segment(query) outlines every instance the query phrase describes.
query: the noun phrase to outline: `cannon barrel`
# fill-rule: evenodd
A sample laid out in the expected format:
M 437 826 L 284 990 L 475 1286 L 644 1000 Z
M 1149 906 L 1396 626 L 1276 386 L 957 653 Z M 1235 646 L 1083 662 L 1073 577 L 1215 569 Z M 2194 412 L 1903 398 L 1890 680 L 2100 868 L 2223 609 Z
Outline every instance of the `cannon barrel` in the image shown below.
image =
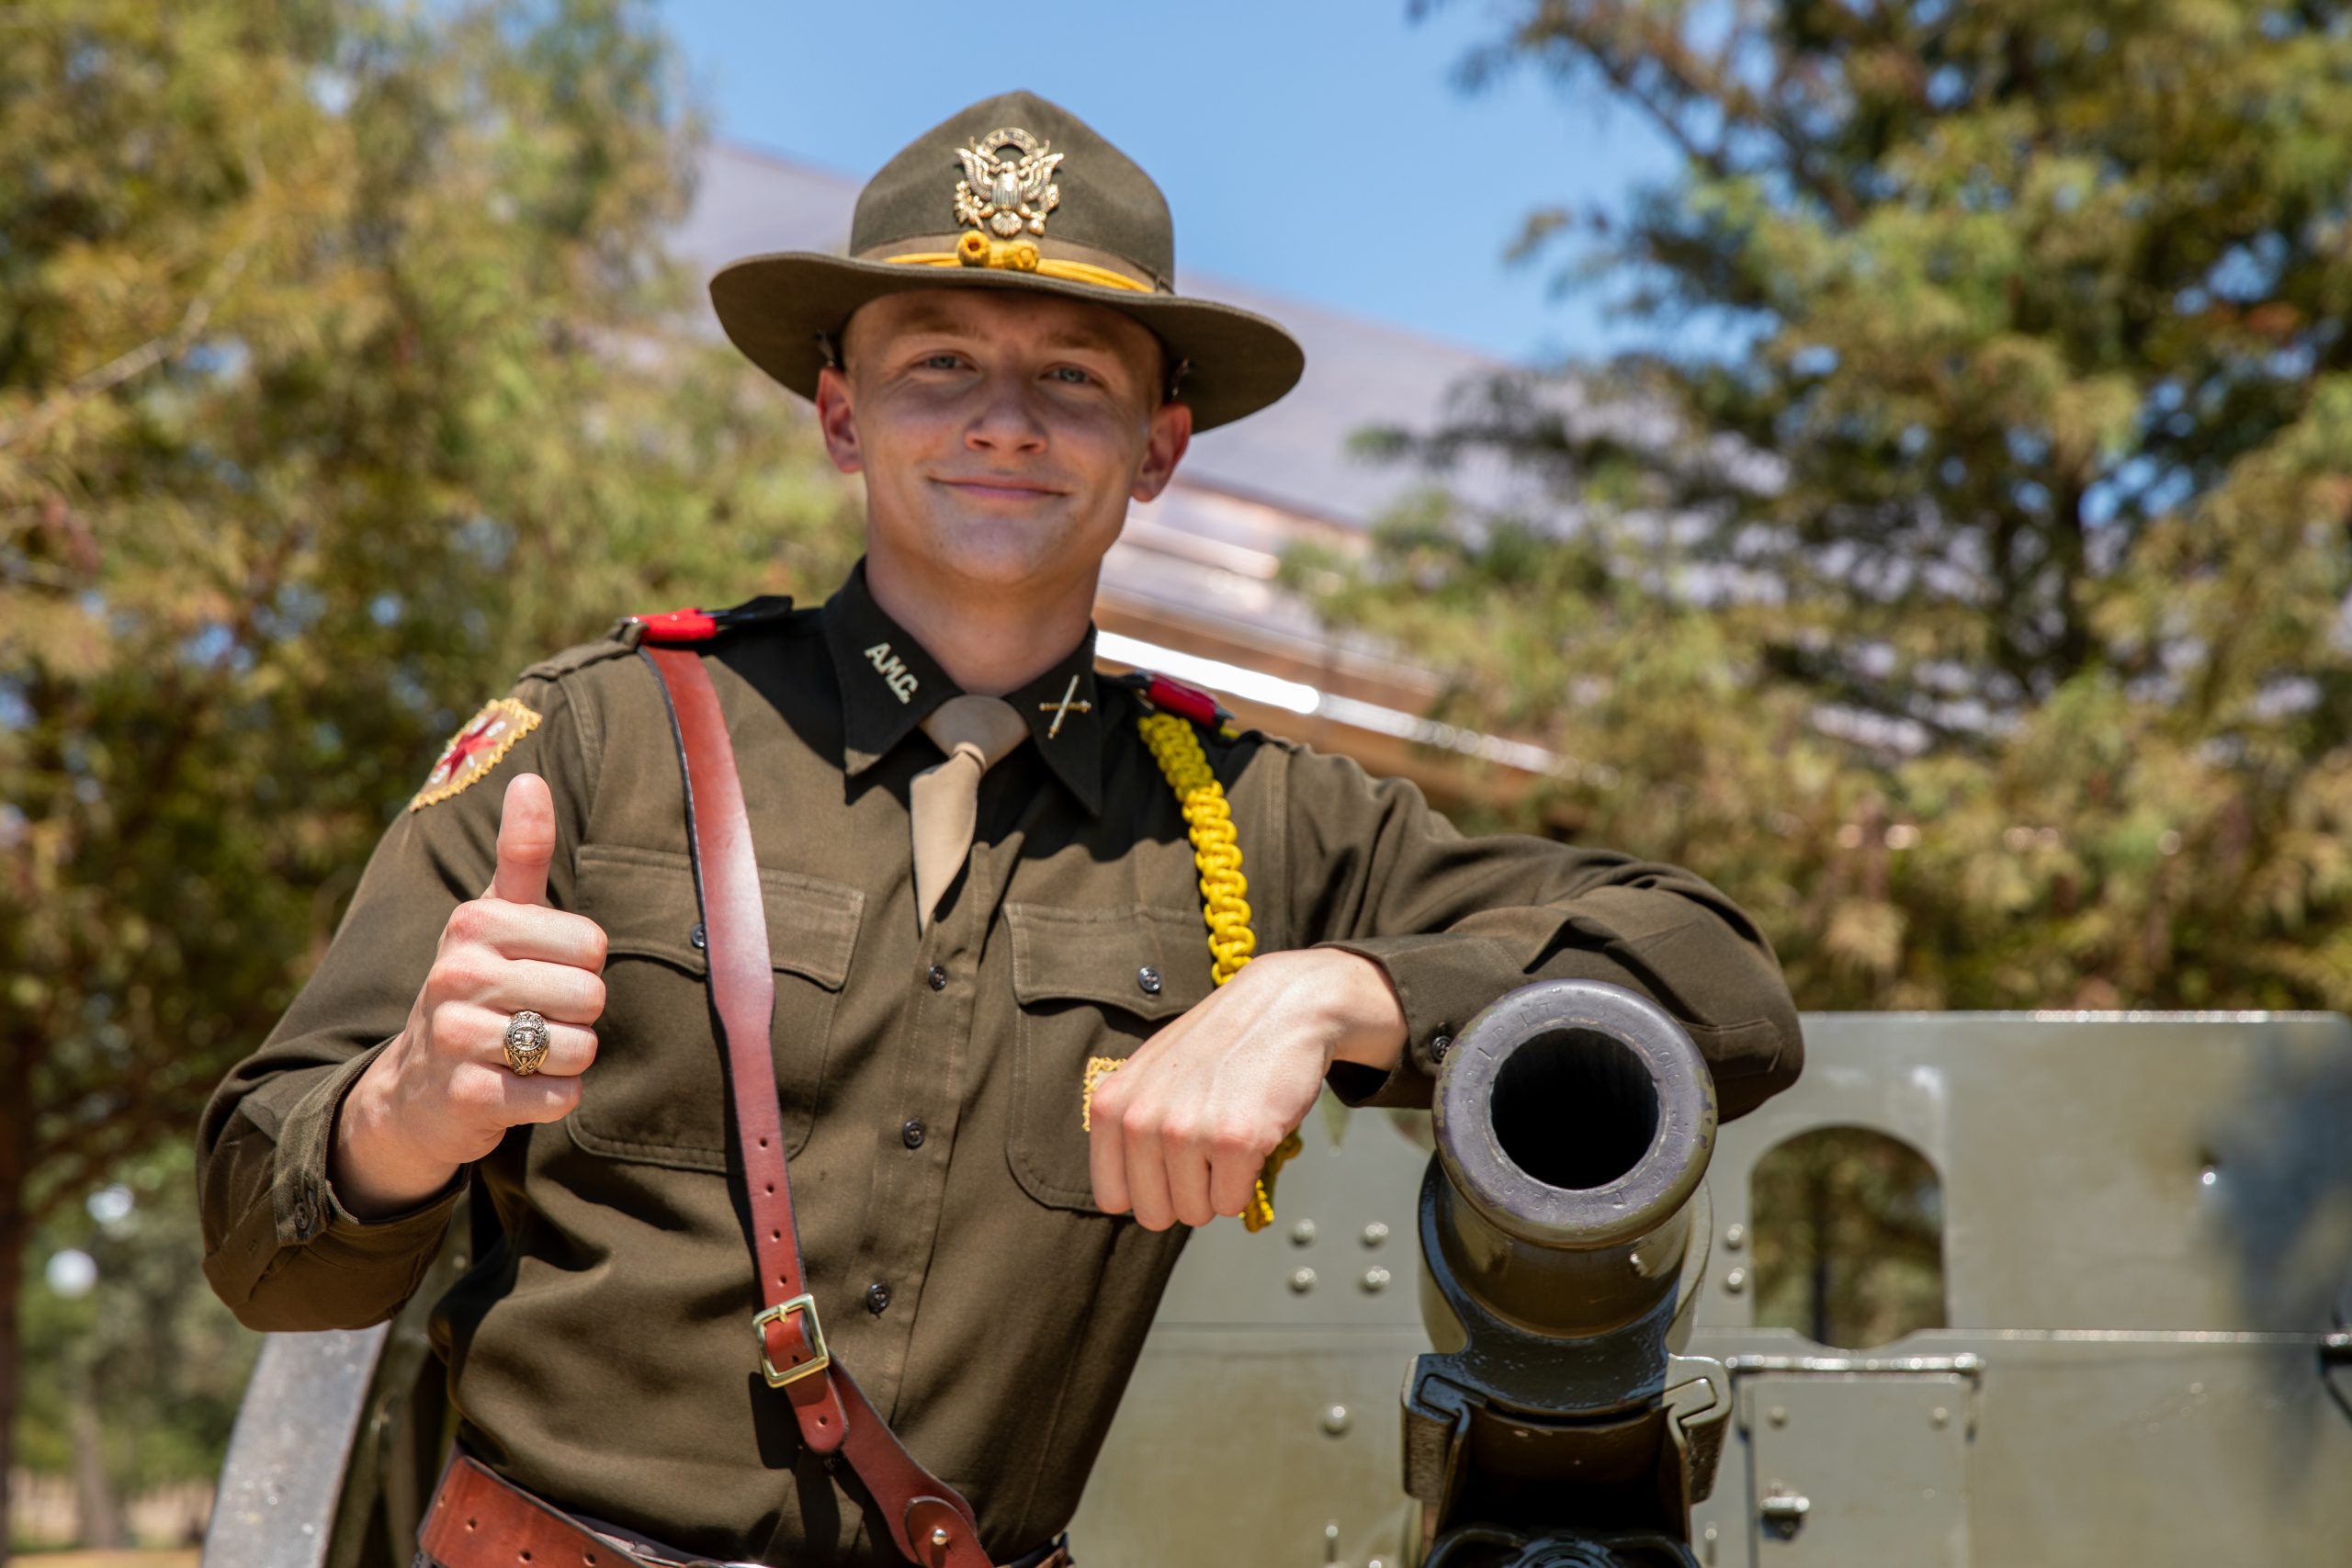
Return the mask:
M 1421 1503 L 1429 1562 L 1498 1562 L 1494 1542 L 1521 1539 L 1537 1555 L 1569 1539 L 1612 1542 L 1595 1562 L 1681 1561 L 1689 1503 L 1706 1495 L 1728 1406 L 1728 1382 L 1719 1363 L 1681 1357 L 1712 1228 L 1704 1179 L 1718 1120 L 1712 1074 L 1684 1030 L 1657 1004 L 1613 985 L 1557 980 L 1520 987 L 1480 1014 L 1457 1040 L 1442 1068 L 1434 1106 L 1435 1152 L 1425 1178 L 1419 1209 L 1424 1317 L 1437 1350 L 1419 1359 L 1406 1395 L 1407 1487 Z M 1645 1539 L 1660 1555 L 1638 1554 Z
M 1456 1043 L 1436 1100 L 1434 1128 L 1441 1183 L 1433 1183 L 1435 1238 L 1445 1267 L 1433 1272 L 1491 1313 L 1531 1333 L 1565 1337 L 1601 1335 L 1641 1318 L 1676 1288 L 1688 1250 L 1694 1201 L 1700 1200 L 1717 1122 L 1712 1077 L 1685 1032 L 1657 1005 L 1617 987 L 1572 981 L 1524 987 L 1482 1015 Z

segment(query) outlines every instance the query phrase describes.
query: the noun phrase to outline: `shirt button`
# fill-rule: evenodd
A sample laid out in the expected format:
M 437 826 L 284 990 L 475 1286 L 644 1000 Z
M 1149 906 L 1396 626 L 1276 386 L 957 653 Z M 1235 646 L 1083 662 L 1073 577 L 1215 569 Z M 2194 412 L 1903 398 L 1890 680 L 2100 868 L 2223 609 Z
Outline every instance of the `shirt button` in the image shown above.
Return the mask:
M 934 992 L 944 990 L 949 978 L 946 971 L 942 965 L 934 964 L 928 969 L 927 983 Z
M 1159 994 L 1162 988 L 1162 976 L 1156 967 L 1146 965 L 1138 969 L 1136 976 L 1138 987 L 1145 995 L 1154 996 Z
M 884 1312 L 890 1303 L 891 1292 L 888 1284 L 878 1281 L 869 1285 L 865 1292 L 865 1303 L 869 1312 L 877 1315 Z
M 1442 1063 L 1453 1044 L 1453 1037 L 1446 1034 L 1438 1034 L 1432 1038 L 1429 1046 L 1432 1061 Z
M 300 1237 L 309 1237 L 315 1224 L 315 1212 L 311 1202 L 306 1200 L 296 1202 L 292 1214 L 296 1235 Z
M 925 1123 L 920 1119 L 910 1119 L 903 1125 L 901 1131 L 902 1138 L 906 1147 L 911 1150 L 921 1147 L 926 1138 Z
M 706 950 L 707 946 L 707 930 L 704 924 L 698 923 L 692 928 L 688 937 L 689 944 L 697 951 Z

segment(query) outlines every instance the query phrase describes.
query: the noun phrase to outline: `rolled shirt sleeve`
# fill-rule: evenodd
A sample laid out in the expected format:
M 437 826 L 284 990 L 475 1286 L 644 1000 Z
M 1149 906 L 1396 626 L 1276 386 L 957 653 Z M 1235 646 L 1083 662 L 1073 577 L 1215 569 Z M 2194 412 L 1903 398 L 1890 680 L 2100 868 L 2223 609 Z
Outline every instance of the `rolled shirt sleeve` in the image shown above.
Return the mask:
M 571 901 L 571 861 L 585 818 L 586 753 L 581 723 L 557 681 L 527 677 L 511 694 L 540 720 L 472 784 L 448 798 L 401 812 L 378 843 L 342 923 L 317 970 L 262 1046 L 231 1071 L 207 1106 L 198 1131 L 198 1193 L 207 1279 L 247 1326 L 276 1331 L 362 1326 L 389 1318 L 406 1301 L 439 1248 L 463 1180 L 405 1213 L 363 1221 L 344 1208 L 329 1178 L 334 1133 L 343 1100 L 371 1062 L 404 1027 L 451 910 L 487 889 L 494 868 L 498 823 L 506 783 L 525 771 L 546 777 L 557 808 L 559 852 L 550 872 L 550 901 L 561 908 Z
M 1678 1017 L 1712 1066 L 1723 1115 L 1738 1116 L 1795 1080 L 1804 1054 L 1796 1011 L 1767 939 L 1736 903 L 1702 878 L 1678 867 L 1526 835 L 1464 836 L 1408 780 L 1374 780 L 1351 760 L 1288 747 L 1290 773 L 1286 805 L 1292 929 L 1305 942 L 1354 953 L 1380 965 L 1396 993 L 1408 1027 L 1406 1053 L 1388 1075 L 1342 1063 L 1333 1071 L 1333 1089 L 1352 1104 L 1428 1105 L 1444 1049 L 1476 1013 L 1512 987 L 1546 978 L 1608 981 L 1647 995 Z

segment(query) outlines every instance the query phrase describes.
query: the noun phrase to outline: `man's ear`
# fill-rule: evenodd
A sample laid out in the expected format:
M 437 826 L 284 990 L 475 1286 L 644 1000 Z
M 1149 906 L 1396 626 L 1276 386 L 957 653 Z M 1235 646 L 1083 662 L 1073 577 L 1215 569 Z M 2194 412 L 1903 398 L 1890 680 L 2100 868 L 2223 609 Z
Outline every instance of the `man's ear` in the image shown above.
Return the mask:
M 1189 446 L 1193 425 L 1192 410 L 1183 402 L 1165 401 L 1152 412 L 1145 455 L 1130 496 L 1137 502 L 1148 502 L 1157 498 L 1170 482 Z
M 821 368 L 815 396 L 819 420 L 829 457 L 839 471 L 848 475 L 862 472 L 863 459 L 849 389 L 842 370 L 831 366 Z

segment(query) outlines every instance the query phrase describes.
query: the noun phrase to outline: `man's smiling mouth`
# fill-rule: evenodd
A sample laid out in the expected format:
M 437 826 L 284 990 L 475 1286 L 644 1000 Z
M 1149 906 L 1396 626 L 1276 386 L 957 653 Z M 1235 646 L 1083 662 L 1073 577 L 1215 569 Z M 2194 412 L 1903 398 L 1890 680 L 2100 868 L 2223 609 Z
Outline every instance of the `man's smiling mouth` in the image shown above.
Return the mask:
M 933 482 L 971 494 L 1010 498 L 1024 496 L 1050 496 L 1064 493 L 1057 488 L 1039 481 L 1002 476 L 939 477 Z

